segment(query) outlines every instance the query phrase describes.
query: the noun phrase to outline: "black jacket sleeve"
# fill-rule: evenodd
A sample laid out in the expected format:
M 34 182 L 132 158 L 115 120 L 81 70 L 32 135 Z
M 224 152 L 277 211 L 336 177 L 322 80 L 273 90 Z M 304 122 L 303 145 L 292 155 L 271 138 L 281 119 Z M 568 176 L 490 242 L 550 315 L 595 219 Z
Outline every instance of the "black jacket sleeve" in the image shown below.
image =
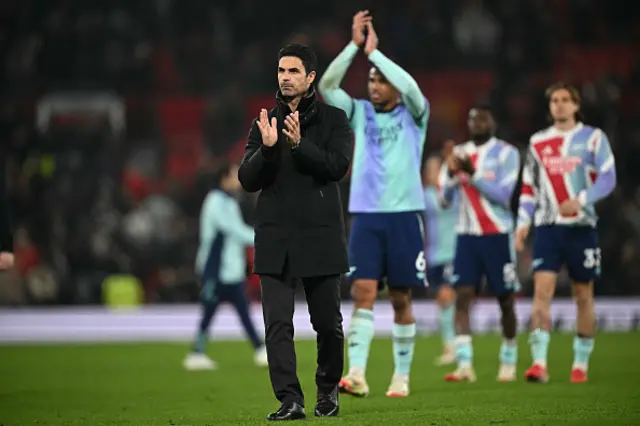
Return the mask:
M 303 138 L 297 148 L 292 151 L 293 158 L 310 171 L 313 176 L 319 179 L 334 182 L 340 181 L 346 174 L 349 168 L 352 152 L 352 134 L 346 114 L 343 110 L 334 109 L 334 113 L 331 121 L 333 127 L 330 139 L 325 150 L 312 143 L 309 139 Z
M 6 182 L 6 172 L 5 161 L 3 158 L 0 162 L 0 252 L 13 252 L 13 237 L 10 220 L 10 210 Z
M 253 121 L 249 134 L 244 155 L 241 164 L 239 168 L 238 177 L 243 188 L 248 192 L 256 192 L 262 189 L 269 184 L 275 175 L 277 162 L 276 160 L 277 150 L 276 146 L 272 147 L 267 147 L 262 144 L 262 137 L 257 125 L 257 119 Z

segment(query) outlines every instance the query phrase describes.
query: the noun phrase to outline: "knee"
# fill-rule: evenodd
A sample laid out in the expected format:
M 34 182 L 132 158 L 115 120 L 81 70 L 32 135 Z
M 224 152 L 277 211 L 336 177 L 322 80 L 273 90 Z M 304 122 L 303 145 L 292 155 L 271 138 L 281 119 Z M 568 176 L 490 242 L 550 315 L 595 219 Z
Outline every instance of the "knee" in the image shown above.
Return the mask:
M 456 297 L 455 292 L 451 286 L 447 285 L 442 285 L 439 289 L 436 298 L 438 304 L 441 308 L 445 308 L 450 306 L 454 304 Z
M 474 289 L 470 287 L 462 287 L 456 290 L 456 312 L 468 312 L 474 297 Z
M 355 280 L 352 285 L 351 290 L 351 295 L 354 302 L 358 308 L 371 309 L 376 298 L 377 294 L 377 282 L 374 280 Z
M 499 297 L 498 300 L 501 311 L 503 315 L 515 313 L 515 298 L 513 294 L 508 294 Z
M 313 330 L 320 336 L 342 338 L 344 335 L 343 330 L 342 317 L 340 313 L 336 315 L 332 313 L 326 312 L 326 315 L 316 315 L 311 317 L 311 322 Z
M 394 312 L 394 319 L 396 323 L 401 324 L 410 324 L 414 322 L 414 320 L 412 312 L 411 295 L 409 291 L 403 292 L 398 292 L 394 291 L 393 293 L 390 293 L 390 298 L 391 302 Z
M 579 285 L 574 285 L 573 290 L 574 299 L 576 303 L 578 309 L 586 309 L 590 308 L 593 304 L 593 286 L 589 284 L 581 284 Z

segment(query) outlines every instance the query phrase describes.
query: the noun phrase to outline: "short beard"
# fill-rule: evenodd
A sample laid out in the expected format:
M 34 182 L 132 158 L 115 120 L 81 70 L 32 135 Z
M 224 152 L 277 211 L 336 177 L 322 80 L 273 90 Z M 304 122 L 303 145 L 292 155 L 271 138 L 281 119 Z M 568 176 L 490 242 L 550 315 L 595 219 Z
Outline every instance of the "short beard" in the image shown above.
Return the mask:
M 479 143 L 483 143 L 488 141 L 493 135 L 490 133 L 479 133 L 475 134 L 471 134 L 471 140 L 478 144 Z
M 294 95 L 284 95 L 282 91 L 282 89 L 280 89 L 281 96 L 284 101 L 288 103 L 292 101 L 297 98 L 301 98 L 305 96 L 308 93 L 308 89 L 302 92 L 298 93 Z

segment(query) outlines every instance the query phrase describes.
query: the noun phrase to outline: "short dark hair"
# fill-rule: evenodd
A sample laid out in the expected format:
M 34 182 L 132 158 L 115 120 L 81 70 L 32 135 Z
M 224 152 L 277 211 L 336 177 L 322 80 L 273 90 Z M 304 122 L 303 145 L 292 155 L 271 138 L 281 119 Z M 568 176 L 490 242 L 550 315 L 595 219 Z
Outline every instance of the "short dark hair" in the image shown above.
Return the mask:
M 317 65 L 318 61 L 315 52 L 308 46 L 301 44 L 290 44 L 280 49 L 278 56 L 278 60 L 284 57 L 295 57 L 299 58 L 302 62 L 305 69 L 307 76 L 310 72 L 317 71 Z
M 228 177 L 231 172 L 232 167 L 232 163 L 224 162 L 218 166 L 212 175 L 211 183 L 213 188 L 219 188 L 223 180 Z
M 469 110 L 470 111 L 474 109 L 487 112 L 488 113 L 492 116 L 494 116 L 494 112 L 492 106 L 488 104 L 484 103 L 485 104 L 476 104 L 472 106 Z
M 548 104 L 551 100 L 551 98 L 554 93 L 560 90 L 566 90 L 569 94 L 573 102 L 577 104 L 579 108 L 574 117 L 576 121 L 583 121 L 584 117 L 581 111 L 581 96 L 579 91 L 576 86 L 566 83 L 562 81 L 559 81 L 552 84 L 546 89 L 545 93 L 545 97 Z M 549 120 L 553 122 L 553 120 L 549 112 Z

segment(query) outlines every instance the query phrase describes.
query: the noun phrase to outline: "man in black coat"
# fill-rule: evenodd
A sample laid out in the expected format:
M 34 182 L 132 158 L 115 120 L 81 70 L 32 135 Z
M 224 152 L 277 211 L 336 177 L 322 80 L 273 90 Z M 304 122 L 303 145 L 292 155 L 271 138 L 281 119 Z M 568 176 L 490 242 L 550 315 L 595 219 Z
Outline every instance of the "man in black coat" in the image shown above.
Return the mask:
M 239 179 L 244 189 L 250 192 L 262 191 L 257 199 L 255 233 L 255 255 L 254 272 L 260 275 L 270 377 L 275 395 L 282 405 L 278 411 L 268 416 L 267 420 L 292 420 L 305 418 L 303 393 L 297 377 L 293 335 L 294 296 L 297 281 L 302 280 L 312 325 L 317 334 L 318 349 L 316 378 L 317 390 L 316 416 L 334 416 L 338 414 L 337 386 L 343 369 L 344 345 L 340 299 L 341 274 L 348 271 L 345 228 L 338 182 L 348 171 L 352 149 L 352 135 L 345 112 L 318 101 L 312 84 L 316 76 L 316 55 L 305 45 L 289 45 L 279 51 L 277 106 L 270 111 L 263 109 L 251 127 L 245 152 L 239 171 Z

